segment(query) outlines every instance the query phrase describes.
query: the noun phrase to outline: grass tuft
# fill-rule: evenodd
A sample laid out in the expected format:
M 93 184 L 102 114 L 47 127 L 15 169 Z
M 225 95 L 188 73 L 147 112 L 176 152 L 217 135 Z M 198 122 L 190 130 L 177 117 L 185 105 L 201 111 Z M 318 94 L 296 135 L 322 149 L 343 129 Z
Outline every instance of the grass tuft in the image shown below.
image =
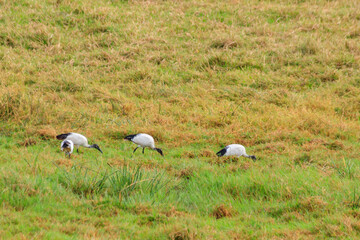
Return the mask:
M 164 178 L 164 174 L 159 172 L 147 172 L 143 171 L 139 165 L 136 169 L 132 169 L 127 166 L 122 166 L 122 167 L 109 175 L 109 179 L 110 189 L 109 194 L 119 197 L 120 203 L 122 200 L 126 200 L 135 194 L 148 194 L 152 196 L 157 192 L 168 185 L 168 181 Z
M 180 178 L 189 179 L 193 176 L 193 172 L 194 172 L 193 168 L 186 168 L 184 169 L 183 169 L 179 171 L 178 171 L 176 175 Z
M 174 230 L 173 232 L 169 233 L 169 239 L 174 240 L 189 240 L 196 239 L 196 234 L 189 231 L 189 229 L 183 229 L 181 230 Z
M 234 213 L 233 214 L 233 210 L 231 206 L 229 207 L 228 207 L 224 205 L 218 205 L 220 206 L 216 206 L 213 211 L 212 214 L 216 219 L 218 219 L 226 217 L 232 217 Z
M 99 171 L 95 171 L 86 167 L 78 165 L 74 165 L 68 170 L 58 167 L 58 176 L 57 174 L 59 184 L 63 185 L 65 188 L 69 189 L 74 193 L 82 197 L 91 199 L 104 192 L 105 188 L 106 181 L 108 177 L 108 172 L 103 173 Z

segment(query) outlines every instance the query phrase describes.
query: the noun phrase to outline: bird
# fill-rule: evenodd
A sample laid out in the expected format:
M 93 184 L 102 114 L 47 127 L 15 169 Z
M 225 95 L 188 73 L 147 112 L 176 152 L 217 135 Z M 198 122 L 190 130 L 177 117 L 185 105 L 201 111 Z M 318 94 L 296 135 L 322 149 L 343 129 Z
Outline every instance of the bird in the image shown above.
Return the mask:
M 94 148 L 103 153 L 99 146 L 96 144 L 89 145 L 86 137 L 78 133 L 64 133 L 66 134 L 61 134 L 56 136 L 57 139 L 60 140 L 71 140 L 76 148 L 77 148 L 77 153 L 79 153 L 79 146 L 85 147 L 88 148 Z
M 127 140 L 131 141 L 136 144 L 139 145 L 134 149 L 133 153 L 140 147 L 144 148 L 143 149 L 142 152 L 144 155 L 145 148 L 148 147 L 153 150 L 155 150 L 163 156 L 164 156 L 162 150 L 159 148 L 155 148 L 155 145 L 153 137 L 145 133 L 138 133 L 140 134 L 135 134 L 126 136 L 124 139 Z
M 67 154 L 70 159 L 71 154 L 73 151 L 74 145 L 72 141 L 70 140 L 64 140 L 63 142 L 62 140 L 61 147 L 61 151 L 64 151 L 65 153 L 65 157 Z
M 220 157 L 223 156 L 243 156 L 249 158 L 250 158 L 255 161 L 256 159 L 257 158 L 253 155 L 247 155 L 246 152 L 245 148 L 243 145 L 237 144 L 230 144 L 215 154 Z

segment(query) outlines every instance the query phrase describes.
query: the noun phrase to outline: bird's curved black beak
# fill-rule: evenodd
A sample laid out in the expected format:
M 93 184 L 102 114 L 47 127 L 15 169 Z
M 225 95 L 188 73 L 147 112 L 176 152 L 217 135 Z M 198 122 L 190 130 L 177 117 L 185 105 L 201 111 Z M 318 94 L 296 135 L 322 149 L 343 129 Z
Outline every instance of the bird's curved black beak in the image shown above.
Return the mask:
M 159 148 L 155 148 L 156 151 L 162 155 L 160 156 L 164 156 L 162 150 Z
M 103 155 L 102 149 L 101 151 L 100 147 L 96 146 L 98 147 L 94 147 L 101 152 Z

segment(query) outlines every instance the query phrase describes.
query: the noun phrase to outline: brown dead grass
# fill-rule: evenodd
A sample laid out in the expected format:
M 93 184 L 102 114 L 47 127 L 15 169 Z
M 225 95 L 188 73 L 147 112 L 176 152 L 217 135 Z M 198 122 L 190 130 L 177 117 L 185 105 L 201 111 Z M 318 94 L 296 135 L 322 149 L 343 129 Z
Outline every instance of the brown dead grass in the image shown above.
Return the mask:
M 18 143 L 20 146 L 28 147 L 29 146 L 36 145 L 37 141 L 33 138 L 26 138 L 25 140 Z
M 214 152 L 210 150 L 205 149 L 201 151 L 200 156 L 203 157 L 212 157 L 216 156 Z
M 193 168 L 187 168 L 183 169 L 177 172 L 176 175 L 177 177 L 186 179 L 190 179 L 192 177 L 194 170 Z
M 152 209 L 148 206 L 140 204 L 139 204 L 135 206 L 134 211 L 137 215 L 146 214 L 150 214 L 152 211 Z
M 174 230 L 168 234 L 169 239 L 174 240 L 189 240 L 196 239 L 196 234 L 192 232 L 191 233 L 189 229 L 184 229 L 178 230 L 176 229 Z
M 304 150 L 308 152 L 319 149 L 326 149 L 325 145 L 328 143 L 324 140 L 322 139 L 314 139 L 310 141 L 303 144 L 302 147 Z
M 228 167 L 230 171 L 235 172 L 239 170 L 245 171 L 252 167 L 253 165 L 253 163 L 249 162 L 241 162 L 243 161 L 236 163 L 235 165 L 231 165 Z
M 263 152 L 264 153 L 268 153 L 275 154 L 273 153 L 279 154 L 283 154 L 286 149 L 286 143 L 282 142 L 275 142 L 273 143 L 267 143 L 263 146 L 258 149 L 258 150 Z
M 62 158 L 64 159 L 59 159 L 55 161 L 56 164 L 60 166 L 63 166 L 68 167 L 68 168 L 73 166 L 74 162 L 73 160 L 66 158 Z
M 175 210 L 177 209 L 173 206 L 172 206 L 170 210 L 162 212 L 164 213 L 162 214 L 164 214 L 168 217 L 178 217 L 185 216 L 189 215 L 189 214 L 182 211 Z
M 318 211 L 321 209 L 324 210 L 328 205 L 328 203 L 324 201 L 321 197 L 317 196 L 313 196 L 315 197 L 310 197 L 306 198 L 301 201 L 300 202 L 299 208 L 305 211 L 311 212 Z
M 196 154 L 192 151 L 185 151 L 182 153 L 182 157 L 187 158 L 188 158 L 192 159 L 196 157 Z
M 232 207 L 230 206 L 226 206 L 222 204 L 223 205 L 216 206 L 213 210 L 211 215 L 218 219 L 226 217 L 232 217 L 234 215 L 234 211 Z
M 274 239 L 281 239 L 286 240 L 284 239 L 295 240 L 304 239 L 304 237 L 307 239 L 315 239 L 314 235 L 315 235 L 312 231 L 308 230 L 298 229 L 292 230 L 288 229 L 290 230 L 280 230 L 276 231 L 278 236 L 271 238 Z
M 339 141 L 335 141 L 330 143 L 325 144 L 326 147 L 331 150 L 340 150 L 344 149 L 344 144 Z
M 115 167 L 113 166 L 117 167 L 128 166 L 129 163 L 128 163 L 125 159 L 113 158 L 108 160 L 108 165 L 111 167 Z
M 210 46 L 211 48 L 222 49 L 228 49 L 235 48 L 241 45 L 240 44 L 238 41 L 231 39 L 218 39 L 213 41 Z
M 219 165 L 233 163 L 238 163 L 239 161 L 244 159 L 245 161 L 245 158 L 240 159 L 239 157 L 227 156 L 225 157 L 214 157 L 208 160 L 208 161 L 210 164 Z
M 36 133 L 42 138 L 46 140 L 52 139 L 56 139 L 55 138 L 57 134 L 56 131 L 53 127 L 49 126 L 46 126 L 42 128 L 36 130 Z

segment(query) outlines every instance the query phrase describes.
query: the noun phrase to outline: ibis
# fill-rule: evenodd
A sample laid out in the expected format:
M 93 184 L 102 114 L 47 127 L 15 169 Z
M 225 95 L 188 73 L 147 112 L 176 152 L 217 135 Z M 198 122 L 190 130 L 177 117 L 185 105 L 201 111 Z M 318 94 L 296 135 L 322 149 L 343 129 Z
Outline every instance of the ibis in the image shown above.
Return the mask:
M 243 156 L 249 158 L 250 158 L 255 161 L 256 159 L 257 158 L 253 155 L 247 155 L 246 151 L 244 146 L 239 144 L 231 144 L 222 149 L 218 152 L 215 154 L 220 157 L 223 156 L 239 156 L 237 157 Z
M 68 156 L 70 159 L 71 154 L 73 151 L 74 145 L 72 141 L 70 140 L 64 140 L 63 142 L 62 140 L 61 147 L 61 151 L 65 152 L 65 156 Z
M 155 150 L 163 156 L 164 156 L 162 151 L 160 148 L 156 148 L 155 145 L 155 143 L 153 137 L 147 134 L 143 133 L 138 133 L 140 134 L 135 134 L 126 136 L 124 139 L 127 140 L 131 141 L 136 144 L 139 145 L 134 149 L 133 153 L 140 147 L 144 148 L 143 149 L 142 152 L 144 155 L 145 148 L 147 147 L 153 150 Z
M 71 140 L 76 148 L 78 153 L 79 153 L 79 150 L 78 150 L 80 146 L 88 148 L 94 148 L 103 153 L 99 146 L 96 144 L 89 145 L 86 137 L 78 133 L 64 133 L 66 134 L 61 134 L 56 136 L 57 139 L 60 140 Z

